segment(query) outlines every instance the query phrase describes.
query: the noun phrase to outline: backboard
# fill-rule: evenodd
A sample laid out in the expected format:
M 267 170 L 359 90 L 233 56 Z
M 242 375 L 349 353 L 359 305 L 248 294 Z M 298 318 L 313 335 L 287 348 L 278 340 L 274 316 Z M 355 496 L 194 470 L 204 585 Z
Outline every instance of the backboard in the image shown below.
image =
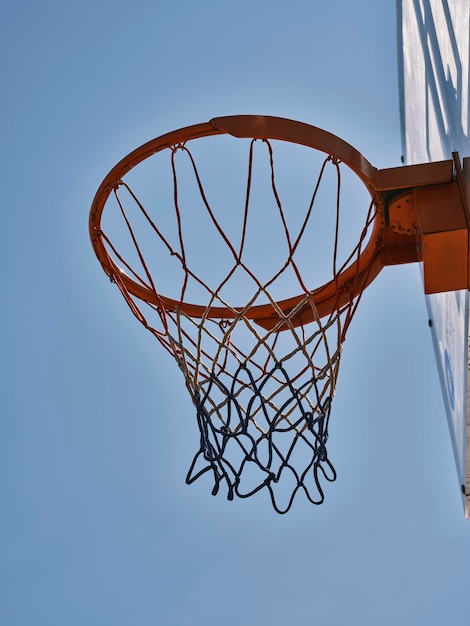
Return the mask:
M 405 163 L 411 164 L 450 159 L 453 152 L 459 152 L 460 159 L 470 156 L 469 124 L 469 32 L 470 2 L 466 0 L 397 0 L 398 43 L 400 96 L 403 150 Z M 468 395 L 469 355 L 469 293 L 465 290 L 431 295 L 426 297 L 433 342 L 458 475 L 458 483 L 462 494 L 466 518 L 470 518 L 470 421 Z

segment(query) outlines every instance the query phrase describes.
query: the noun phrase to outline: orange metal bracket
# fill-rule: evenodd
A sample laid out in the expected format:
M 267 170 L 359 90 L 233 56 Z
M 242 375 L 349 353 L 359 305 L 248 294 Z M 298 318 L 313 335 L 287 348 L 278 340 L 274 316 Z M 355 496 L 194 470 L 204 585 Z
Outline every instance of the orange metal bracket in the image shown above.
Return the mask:
M 379 178 L 385 198 L 389 197 L 386 207 L 388 216 L 386 229 L 384 235 L 384 246 L 379 255 L 384 265 L 388 265 L 417 261 L 423 261 L 425 293 L 435 293 L 470 288 L 469 255 L 469 230 L 470 222 L 467 200 L 470 160 L 465 158 L 463 171 L 457 154 L 455 152 L 452 160 L 429 164 L 402 167 L 379 171 Z

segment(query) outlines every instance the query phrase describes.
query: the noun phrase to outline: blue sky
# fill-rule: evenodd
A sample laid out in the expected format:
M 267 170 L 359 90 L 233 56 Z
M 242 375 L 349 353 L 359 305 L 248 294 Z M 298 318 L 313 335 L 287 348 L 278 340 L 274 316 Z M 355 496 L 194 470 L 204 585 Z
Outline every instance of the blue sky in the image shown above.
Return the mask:
M 285 116 L 323 127 L 354 145 L 377 167 L 399 166 L 401 153 L 396 40 L 395 2 L 373 0 L 281 3 L 276 1 L 202 2 L 33 2 L 25 0 L 4 7 L 2 25 L 2 191 L 3 340 L 0 459 L 0 623 L 10 626 L 49 625 L 164 625 L 347 624 L 373 625 L 466 623 L 470 574 L 470 522 L 465 522 L 431 342 L 418 266 L 387 268 L 365 294 L 346 340 L 329 440 L 339 479 L 327 488 L 326 503 L 318 508 L 298 499 L 288 516 L 275 515 L 265 497 L 229 502 L 223 497 L 213 498 L 206 484 L 185 485 L 184 478 L 198 442 L 193 410 L 176 367 L 133 318 L 95 259 L 87 234 L 88 211 L 95 191 L 107 171 L 125 154 L 154 136 L 220 115 L 251 113 Z

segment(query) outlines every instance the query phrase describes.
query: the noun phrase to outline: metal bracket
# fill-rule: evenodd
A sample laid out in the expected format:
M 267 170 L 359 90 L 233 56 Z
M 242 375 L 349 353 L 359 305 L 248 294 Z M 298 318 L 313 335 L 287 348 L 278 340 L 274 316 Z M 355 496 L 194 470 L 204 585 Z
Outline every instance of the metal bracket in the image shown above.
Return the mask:
M 387 223 L 386 228 L 392 232 L 384 235 L 384 248 L 381 252 L 381 259 L 384 265 L 389 265 L 417 261 L 423 261 L 425 294 L 468 289 L 470 285 L 469 235 L 470 221 L 468 198 L 470 159 L 465 159 L 463 170 L 457 153 L 453 153 L 453 160 L 428 164 L 402 167 L 379 171 L 380 189 L 386 200 Z

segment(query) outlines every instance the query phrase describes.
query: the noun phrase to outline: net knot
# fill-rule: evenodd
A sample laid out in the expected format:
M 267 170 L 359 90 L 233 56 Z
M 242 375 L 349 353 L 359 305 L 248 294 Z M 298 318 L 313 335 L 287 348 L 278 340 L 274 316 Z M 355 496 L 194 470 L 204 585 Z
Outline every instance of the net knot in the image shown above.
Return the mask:
M 276 475 L 273 473 L 271 471 L 264 481 L 264 485 L 267 486 L 269 486 L 272 482 L 277 483 L 278 481 Z

